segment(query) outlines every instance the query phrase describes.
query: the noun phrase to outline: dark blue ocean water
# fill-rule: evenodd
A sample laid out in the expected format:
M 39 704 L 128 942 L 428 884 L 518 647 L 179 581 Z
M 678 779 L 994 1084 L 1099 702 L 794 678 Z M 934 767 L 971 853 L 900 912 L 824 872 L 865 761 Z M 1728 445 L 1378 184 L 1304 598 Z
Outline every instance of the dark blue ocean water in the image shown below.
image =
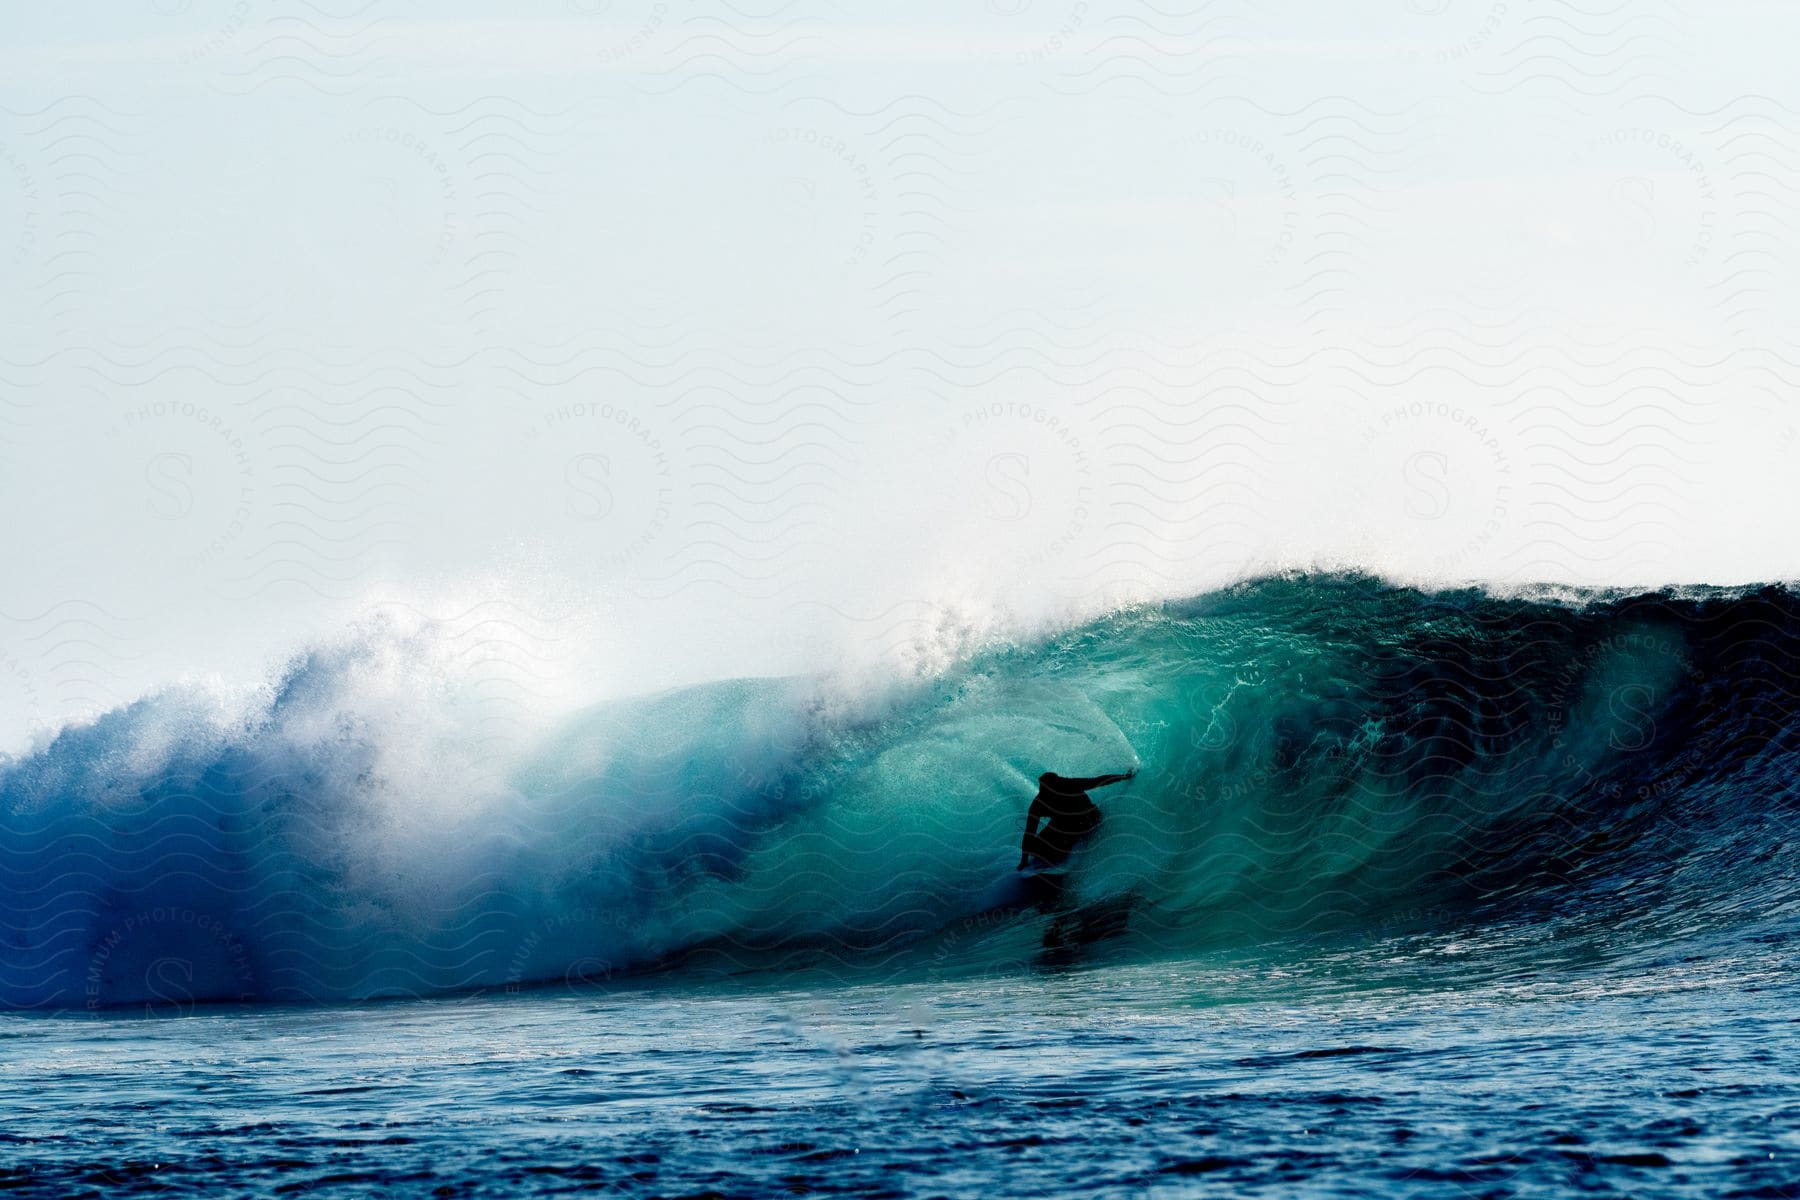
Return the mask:
M 1800 1197 L 1800 598 L 1786 587 L 1558 598 L 1415 592 L 1357 576 L 1296 576 L 1129 610 L 964 655 L 938 672 L 873 684 L 835 679 L 728 680 L 569 713 L 529 737 L 496 737 L 490 709 L 442 668 L 428 630 L 364 629 L 304 652 L 247 700 L 173 686 L 0 763 L 0 1184 L 27 1195 L 511 1196 L 599 1190 L 631 1195 L 1703 1197 Z M 1101 774 L 1139 771 L 1095 794 L 1105 819 L 1055 896 L 1022 892 L 1012 873 L 1036 773 Z
M 1800 994 L 1789 927 L 1636 947 L 1515 930 L 1394 937 L 1300 954 L 1031 969 L 950 977 L 929 966 L 906 982 L 811 973 L 707 980 L 689 977 L 356 1006 L 196 1009 L 0 1018 L 0 1185 L 31 1195 L 539 1196 L 584 1191 L 643 1196 L 844 1194 L 870 1196 L 1800 1196 Z

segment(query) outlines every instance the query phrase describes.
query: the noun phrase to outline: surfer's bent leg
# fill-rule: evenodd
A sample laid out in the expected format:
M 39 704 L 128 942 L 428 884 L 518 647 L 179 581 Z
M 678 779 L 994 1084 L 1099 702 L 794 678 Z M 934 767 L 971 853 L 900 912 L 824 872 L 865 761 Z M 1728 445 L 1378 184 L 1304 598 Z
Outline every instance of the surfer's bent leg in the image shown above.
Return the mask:
M 1035 859 L 1038 866 L 1055 866 L 1059 860 L 1055 847 L 1041 834 L 1034 832 L 1027 835 L 1022 850 L 1021 870 L 1027 864 L 1026 860 Z

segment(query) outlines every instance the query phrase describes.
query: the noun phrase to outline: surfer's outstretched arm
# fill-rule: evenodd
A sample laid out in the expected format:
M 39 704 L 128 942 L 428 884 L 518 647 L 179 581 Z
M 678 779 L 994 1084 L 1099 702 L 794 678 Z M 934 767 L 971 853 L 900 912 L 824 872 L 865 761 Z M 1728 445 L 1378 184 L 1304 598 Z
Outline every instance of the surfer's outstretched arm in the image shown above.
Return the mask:
M 1088 778 L 1072 778 L 1064 777 L 1061 782 L 1079 790 L 1085 790 L 1131 779 L 1137 773 L 1135 768 L 1127 772 Z

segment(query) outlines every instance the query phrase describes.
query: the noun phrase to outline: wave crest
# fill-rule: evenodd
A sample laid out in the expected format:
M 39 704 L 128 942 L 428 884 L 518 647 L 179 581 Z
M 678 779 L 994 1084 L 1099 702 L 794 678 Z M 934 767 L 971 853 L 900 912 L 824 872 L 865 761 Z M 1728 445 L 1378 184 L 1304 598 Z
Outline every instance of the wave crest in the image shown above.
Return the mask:
M 171 689 L 74 728 L 0 769 L 0 1000 L 11 1006 L 71 1007 L 213 999 L 297 1000 L 427 993 L 644 970 L 699 954 L 770 963 L 810 954 L 877 963 L 1002 902 L 1036 773 L 1095 774 L 1142 763 L 1134 782 L 1095 793 L 1108 819 L 1077 875 L 1077 902 L 1132 901 L 1109 935 L 1159 950 L 1361 927 L 1395 914 L 1588 903 L 1615 921 L 1764 912 L 1784 886 L 1761 838 L 1794 806 L 1796 598 L 1784 589 L 1550 601 L 1464 591 L 1428 594 L 1349 575 L 1263 579 L 1208 595 L 1117 612 L 1041 639 L 978 651 L 934 675 L 851 694 L 832 678 L 736 679 L 593 707 L 533 737 L 497 736 L 425 631 L 377 627 L 300 655 L 270 687 L 229 701 L 196 687 Z

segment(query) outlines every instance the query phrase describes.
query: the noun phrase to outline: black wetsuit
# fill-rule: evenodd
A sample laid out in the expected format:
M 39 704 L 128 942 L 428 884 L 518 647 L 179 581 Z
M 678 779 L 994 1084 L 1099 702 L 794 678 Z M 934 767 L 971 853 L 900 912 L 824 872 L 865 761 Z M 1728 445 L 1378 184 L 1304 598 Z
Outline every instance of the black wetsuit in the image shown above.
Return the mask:
M 1060 867 L 1079 845 L 1098 829 L 1102 821 L 1102 813 L 1086 794 L 1086 789 L 1126 780 L 1131 774 L 1118 774 L 1089 778 L 1070 778 L 1048 773 L 1040 777 L 1040 788 L 1028 811 L 1022 847 L 1022 868 L 1029 857 L 1035 857 L 1041 866 Z M 1040 818 L 1047 822 L 1041 832 L 1036 828 Z

